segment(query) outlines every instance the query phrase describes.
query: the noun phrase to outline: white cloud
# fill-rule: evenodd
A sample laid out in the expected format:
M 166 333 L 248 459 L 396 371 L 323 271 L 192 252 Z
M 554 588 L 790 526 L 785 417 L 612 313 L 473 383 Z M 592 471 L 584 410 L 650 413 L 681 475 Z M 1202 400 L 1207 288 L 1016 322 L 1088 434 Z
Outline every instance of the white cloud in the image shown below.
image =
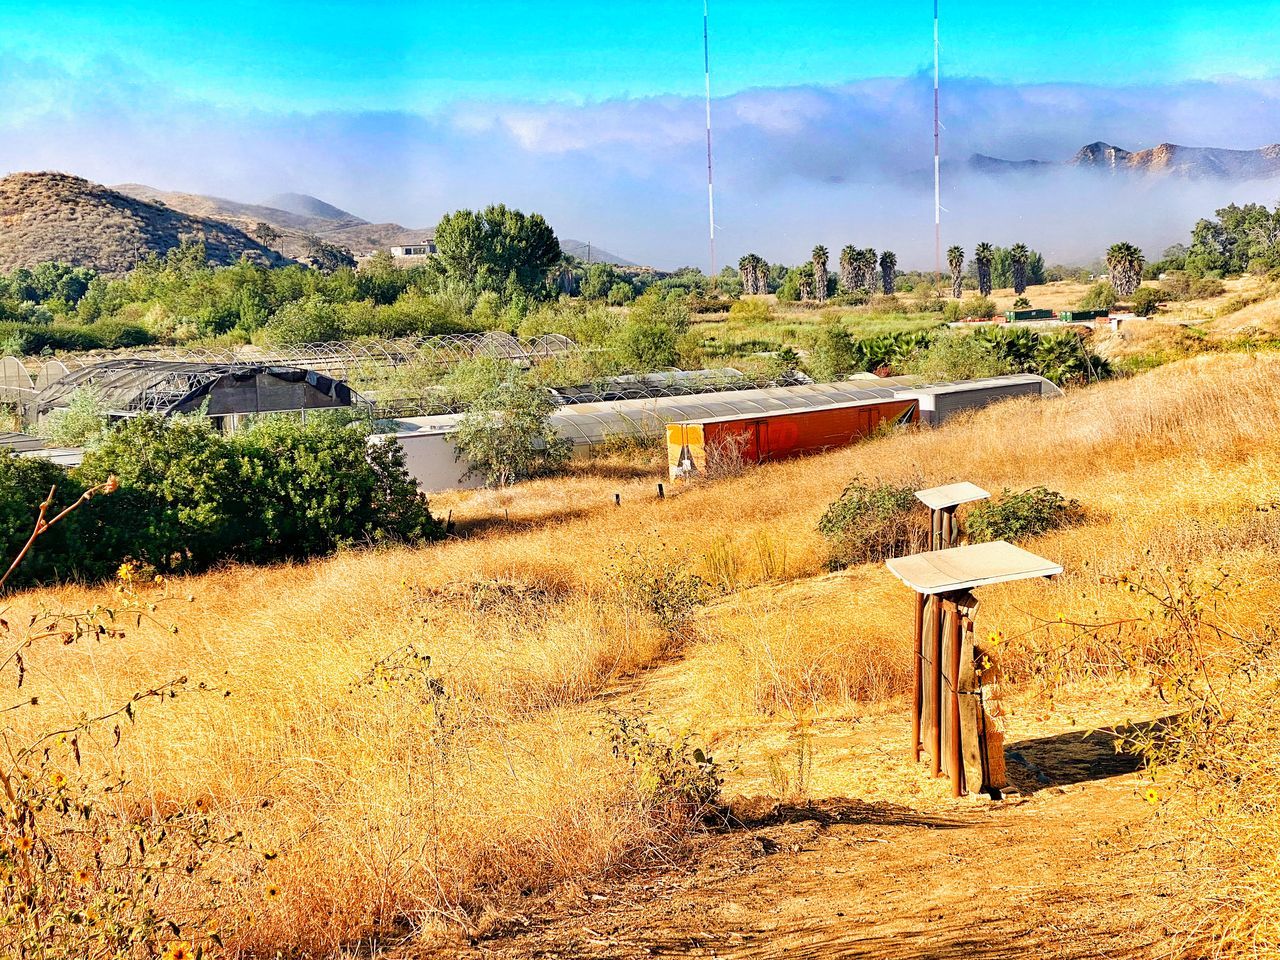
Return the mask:
M 704 120 L 701 99 L 668 97 L 584 103 L 459 103 L 433 114 L 231 112 L 181 97 L 116 63 L 99 62 L 76 74 L 42 61 L 0 60 L 0 102 L 16 106 L 0 114 L 0 170 L 65 169 L 105 182 L 135 181 L 252 201 L 285 190 L 307 191 L 370 219 L 429 225 L 445 210 L 500 201 L 545 213 L 561 232 L 660 266 L 706 261 Z M 1134 150 L 1163 142 L 1248 148 L 1280 140 L 1280 80 L 1235 80 L 1140 87 L 1055 84 L 1020 86 L 956 78 L 943 86 L 946 243 L 1027 241 L 1053 259 L 1088 259 L 1120 237 L 1157 249 L 1185 234 L 1194 220 L 1227 200 L 1280 198 L 1280 181 L 1245 185 L 1110 182 L 1070 175 L 995 181 L 974 176 L 964 166 L 969 153 L 1064 160 L 1083 144 L 1100 138 Z M 903 265 L 932 265 L 931 80 L 922 75 L 837 86 L 750 90 L 714 102 L 721 259 L 733 260 L 749 250 L 794 263 L 819 241 L 836 250 L 848 242 L 896 249 Z

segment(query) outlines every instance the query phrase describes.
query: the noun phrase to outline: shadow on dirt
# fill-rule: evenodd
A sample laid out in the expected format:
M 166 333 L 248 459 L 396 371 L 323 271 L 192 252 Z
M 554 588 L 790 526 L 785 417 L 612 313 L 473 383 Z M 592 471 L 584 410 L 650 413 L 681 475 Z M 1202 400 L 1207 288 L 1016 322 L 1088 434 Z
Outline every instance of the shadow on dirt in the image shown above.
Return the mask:
M 904 806 L 884 802 L 870 803 L 844 798 L 823 799 L 804 804 L 782 803 L 773 798 L 738 798 L 712 822 L 713 833 L 745 829 L 750 830 L 786 824 L 811 823 L 822 826 L 849 825 L 912 826 L 934 829 L 956 829 L 971 826 L 971 820 L 922 813 Z
M 1086 732 L 1073 732 L 1008 744 L 1005 750 L 1009 780 L 1024 794 L 1031 794 L 1043 789 L 1100 780 L 1133 773 L 1143 768 L 1145 759 L 1134 749 L 1134 742 L 1161 736 L 1179 716 L 1175 714 L 1142 723 L 1117 725 Z

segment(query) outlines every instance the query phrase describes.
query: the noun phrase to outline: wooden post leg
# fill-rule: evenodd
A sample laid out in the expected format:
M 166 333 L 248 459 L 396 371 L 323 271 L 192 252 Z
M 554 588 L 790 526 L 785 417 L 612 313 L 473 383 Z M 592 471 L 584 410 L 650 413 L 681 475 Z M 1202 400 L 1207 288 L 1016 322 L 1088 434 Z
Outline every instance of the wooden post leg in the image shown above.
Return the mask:
M 931 511 L 931 533 L 930 550 L 937 550 L 942 548 L 942 514 L 940 510 L 935 509 Z
M 932 775 L 936 778 L 942 776 L 942 715 L 944 707 L 943 700 L 943 604 L 941 598 L 935 595 L 930 598 L 931 610 L 931 621 L 932 661 L 929 681 L 931 692 L 933 709 L 930 728 L 931 768 Z
M 955 604 L 949 604 L 948 640 L 951 652 L 949 684 L 950 688 L 949 706 L 950 718 L 948 737 L 949 761 L 953 796 L 958 797 L 964 795 L 964 770 L 961 751 L 960 714 L 959 695 L 959 682 L 961 651 L 961 618 L 959 610 Z
M 916 600 L 914 626 L 914 640 L 912 654 L 914 671 L 911 745 L 910 754 L 915 762 L 919 762 L 921 755 L 921 722 L 923 706 L 923 635 L 926 598 L 924 594 L 916 593 Z

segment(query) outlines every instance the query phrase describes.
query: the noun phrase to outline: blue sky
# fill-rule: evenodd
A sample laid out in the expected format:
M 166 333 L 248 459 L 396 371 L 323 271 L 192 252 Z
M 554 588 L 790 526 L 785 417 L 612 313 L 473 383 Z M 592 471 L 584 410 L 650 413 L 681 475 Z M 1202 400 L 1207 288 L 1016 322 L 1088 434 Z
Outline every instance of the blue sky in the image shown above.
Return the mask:
M 560 233 L 659 266 L 707 262 L 700 0 L 513 2 L 361 2 L 92 3 L 76 0 L 45 4 L 0 0 L 0 171 L 60 168 L 106 183 L 134 182 L 255 202 L 284 190 L 312 193 L 369 219 L 429 227 L 447 210 L 499 201 L 545 213 Z M 971 153 L 1062 161 L 1094 139 L 1137 150 L 1164 142 L 1246 149 L 1280 141 L 1280 30 L 1274 0 L 1043 3 L 942 1 L 945 241 L 1032 242 L 1051 259 L 1086 260 L 1117 238 L 1158 249 L 1226 200 L 1280 198 L 1280 182 L 1228 185 L 1171 183 L 1134 189 L 1064 179 L 1052 185 L 981 182 L 965 166 Z M 932 262 L 931 3 L 711 1 L 718 221 L 722 263 L 749 251 L 796 263 L 816 244 L 893 246 L 905 267 Z
M 0 17 L 0 49 L 77 67 L 105 57 L 137 69 L 182 92 L 223 105 L 282 109 L 431 109 L 459 99 L 591 100 L 698 92 L 701 86 L 701 6 L 698 0 L 490 2 L 317 2 L 95 3 L 73 0 L 44 5 L 5 0 Z M 1081 0 L 1068 4 L 1002 0 L 942 2 L 944 57 L 947 73 L 1013 82 L 1085 81 L 1119 84 L 1211 78 L 1224 74 L 1262 76 L 1276 69 L 1275 2 L 1240 0 L 1211 4 L 1189 0 Z M 931 64 L 929 3 L 773 2 L 766 0 L 712 0 L 715 88 L 721 95 L 756 87 L 825 83 L 910 74 Z

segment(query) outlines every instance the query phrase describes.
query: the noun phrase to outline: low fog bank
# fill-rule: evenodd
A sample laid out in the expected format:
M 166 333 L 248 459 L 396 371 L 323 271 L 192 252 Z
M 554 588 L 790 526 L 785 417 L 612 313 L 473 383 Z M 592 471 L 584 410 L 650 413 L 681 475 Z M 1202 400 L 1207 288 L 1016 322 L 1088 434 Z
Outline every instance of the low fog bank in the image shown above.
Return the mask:
M 307 192 L 370 220 L 429 227 L 447 210 L 499 202 L 543 213 L 562 235 L 590 241 L 632 260 L 663 268 L 708 263 L 703 105 L 697 96 L 560 104 L 460 103 L 434 113 L 378 112 L 283 113 L 234 111 L 186 98 L 122 64 L 95 64 L 76 74 L 43 63 L 10 58 L 0 65 L 0 99 L 16 106 L 0 115 L 0 171 L 50 169 L 70 171 L 104 183 L 134 182 L 255 202 L 279 192 Z M 966 167 L 970 153 L 1064 161 L 1086 142 L 1102 139 L 1133 150 L 1168 141 L 1244 149 L 1280 140 L 1280 82 L 1268 80 L 1120 87 L 1063 84 L 1019 85 L 948 79 L 944 94 L 944 245 L 1026 242 L 1052 262 L 1088 262 L 1117 239 L 1138 243 L 1152 256 L 1187 234 L 1196 219 L 1231 201 L 1280 199 L 1280 182 L 1233 183 L 1103 175 L 1071 169 L 988 177 Z M 835 252 L 846 243 L 896 250 L 903 268 L 933 268 L 931 82 L 919 75 L 840 85 L 751 90 L 715 101 L 717 202 L 720 264 L 752 251 L 776 261 L 798 263 L 819 241 Z

